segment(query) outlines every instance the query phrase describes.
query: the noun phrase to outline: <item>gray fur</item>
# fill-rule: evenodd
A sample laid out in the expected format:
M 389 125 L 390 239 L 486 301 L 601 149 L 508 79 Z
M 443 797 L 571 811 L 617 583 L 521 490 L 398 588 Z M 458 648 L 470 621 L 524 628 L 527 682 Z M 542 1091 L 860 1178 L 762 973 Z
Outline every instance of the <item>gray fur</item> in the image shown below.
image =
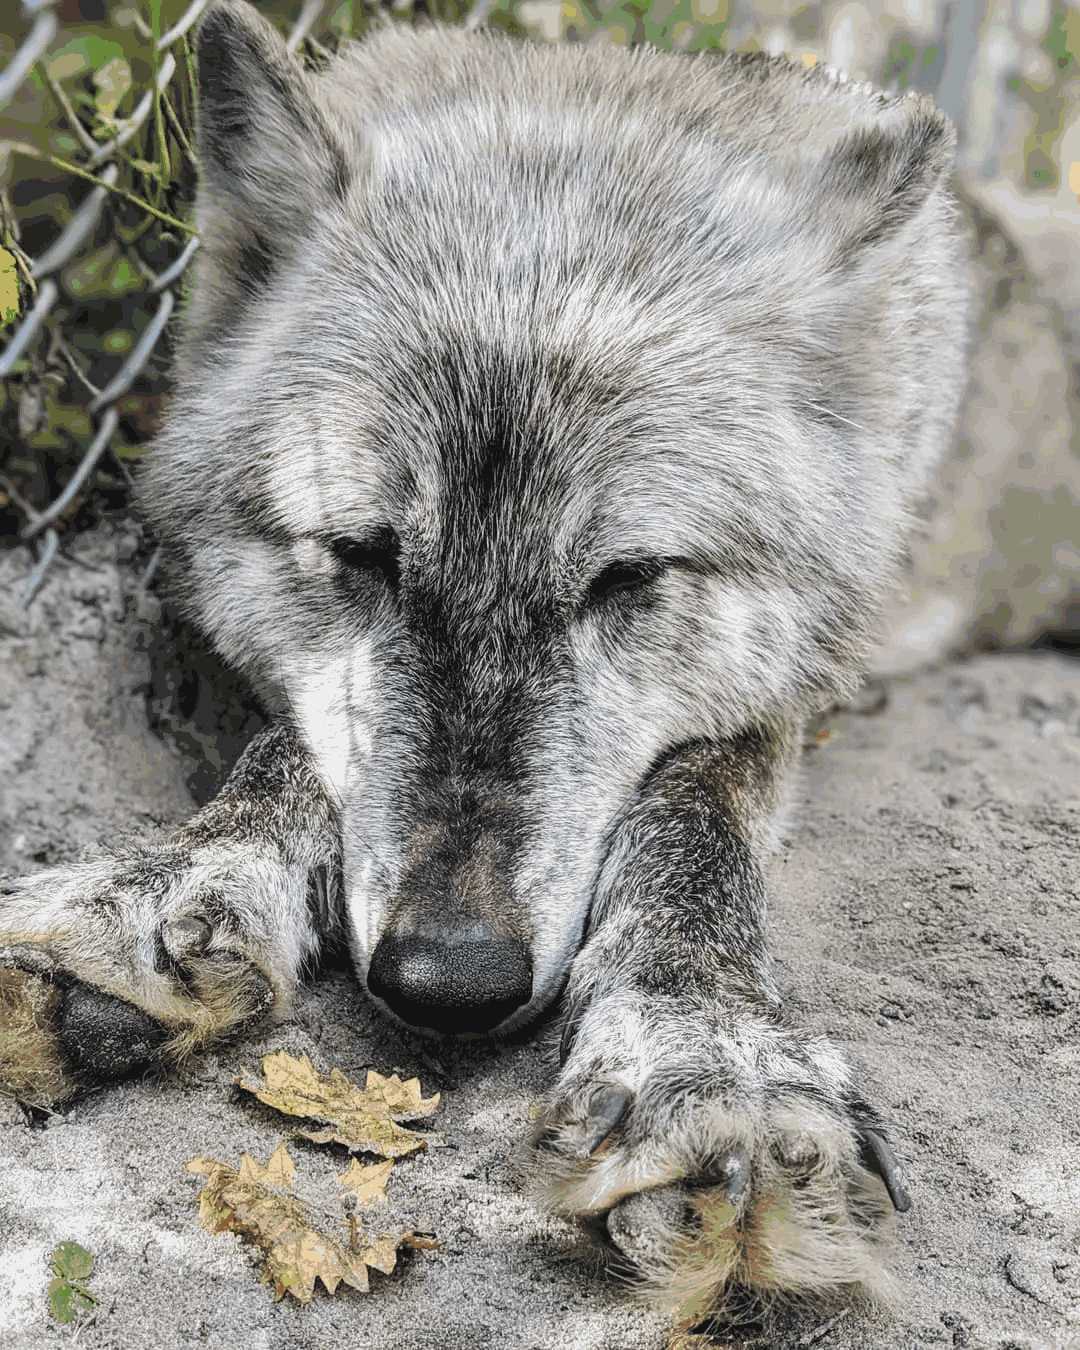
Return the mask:
M 671 1197 L 611 1225 L 647 1257 L 653 1287 L 682 1311 L 703 1312 L 733 1280 L 768 1294 L 879 1285 L 886 1202 L 859 1139 L 876 1120 L 836 1052 L 786 1020 L 768 967 L 762 863 L 778 836 L 800 719 L 852 691 L 868 658 L 918 502 L 948 437 L 963 384 L 964 264 L 947 183 L 953 132 L 924 98 L 896 98 L 773 58 L 685 58 L 603 48 L 541 48 L 486 34 L 386 29 L 310 76 L 242 0 L 218 0 L 203 22 L 200 228 L 204 241 L 178 363 L 176 397 L 141 490 L 191 611 L 226 659 L 254 680 L 283 725 L 232 778 L 225 800 L 148 858 L 161 881 L 138 892 L 130 858 L 92 865 L 98 909 L 84 901 L 86 874 L 36 877 L 4 905 L 7 931 L 35 930 L 11 965 L 41 981 L 58 969 L 204 1036 L 234 1028 L 248 1004 L 207 1017 L 192 1002 L 223 1008 L 237 966 L 193 989 L 182 951 L 159 971 L 145 968 L 160 933 L 221 948 L 264 975 L 279 1009 L 338 903 L 361 981 L 379 938 L 392 929 L 480 920 L 530 947 L 534 997 L 503 1029 L 532 1020 L 570 978 L 566 1061 L 527 1157 L 541 1194 L 568 1213 L 600 1213 L 653 1187 L 686 1186 L 700 1239 L 673 1226 Z M 629 1088 L 631 1104 L 597 1157 L 580 1153 L 597 1087 Z M 730 1168 L 749 1169 L 750 1185 L 731 1201 Z M 308 904 L 317 871 L 334 910 Z M 77 907 L 78 936 L 55 935 Z
M 414 840 L 473 831 L 485 849 L 496 802 L 513 853 L 473 903 L 532 940 L 537 1007 L 555 995 L 577 946 L 608 824 L 659 756 L 684 741 L 735 734 L 762 719 L 814 710 L 852 688 L 896 565 L 909 512 L 938 452 L 958 398 L 963 304 L 951 206 L 942 185 L 952 133 L 923 99 L 893 100 L 778 61 L 690 61 L 639 52 L 534 47 L 483 34 L 382 32 L 276 106 L 259 58 L 270 32 L 236 38 L 238 7 L 215 9 L 212 48 L 229 41 L 254 110 L 250 147 L 234 136 L 219 175 L 212 128 L 201 136 L 210 187 L 199 212 L 206 241 L 172 413 L 143 488 L 145 506 L 181 565 L 191 607 L 223 652 L 292 713 L 343 804 L 346 894 L 359 973 L 396 906 Z M 329 544 L 389 526 L 401 537 L 401 605 L 368 578 L 345 578 Z M 581 611 L 589 582 L 609 564 L 635 557 L 675 559 L 642 603 Z M 288 192 L 299 227 L 270 236 L 272 279 L 237 307 L 235 276 L 253 236 L 281 212 Z M 344 196 L 327 187 L 331 160 L 346 164 Z M 314 157 L 289 176 L 301 146 Z

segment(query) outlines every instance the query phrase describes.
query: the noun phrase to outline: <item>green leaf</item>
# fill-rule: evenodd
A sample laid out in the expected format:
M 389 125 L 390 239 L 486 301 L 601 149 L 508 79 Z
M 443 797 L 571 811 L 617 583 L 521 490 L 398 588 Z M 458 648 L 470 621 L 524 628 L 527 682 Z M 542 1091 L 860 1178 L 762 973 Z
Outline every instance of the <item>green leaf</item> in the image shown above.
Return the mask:
M 103 348 L 111 355 L 123 355 L 130 351 L 134 343 L 134 337 L 131 331 L 126 329 L 114 329 L 105 335 L 102 341 Z
M 79 257 L 65 272 L 65 283 L 71 294 L 81 299 L 100 297 L 116 297 L 141 289 L 143 284 L 129 260 L 120 254 L 115 242 L 111 241 L 100 249 Z
M 139 158 L 131 160 L 132 165 L 137 171 L 146 176 L 160 180 L 162 177 L 161 167 L 154 162 Z
M 51 1280 L 48 1287 L 49 1312 L 56 1321 L 66 1324 L 74 1321 L 79 1314 L 89 1311 L 96 1302 L 89 1293 L 64 1279 L 57 1277 Z
M 86 1280 L 92 1272 L 95 1258 L 92 1253 L 74 1241 L 66 1241 L 59 1244 L 52 1253 L 51 1264 L 57 1275 L 66 1280 Z
M 109 282 L 109 290 L 112 295 L 123 294 L 141 287 L 140 278 L 131 264 L 126 258 L 120 256 L 112 270 Z
M 51 76 L 61 82 L 79 75 L 88 70 L 99 70 L 110 61 L 123 56 L 123 50 L 116 42 L 91 34 L 84 34 L 73 38 L 50 53 L 48 58 L 47 67 Z
M 131 87 L 132 81 L 132 73 L 127 61 L 122 57 L 114 57 L 94 73 L 93 82 L 96 91 L 95 98 L 96 111 L 101 120 L 111 125 L 115 120 L 118 108 Z

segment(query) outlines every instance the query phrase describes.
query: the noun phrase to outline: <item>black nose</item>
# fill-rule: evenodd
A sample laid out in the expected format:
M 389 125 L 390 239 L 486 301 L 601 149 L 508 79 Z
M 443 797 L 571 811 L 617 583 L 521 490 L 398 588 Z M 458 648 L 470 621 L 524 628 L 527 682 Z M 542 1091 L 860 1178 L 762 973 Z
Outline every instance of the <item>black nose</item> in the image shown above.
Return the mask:
M 448 1034 L 490 1031 L 532 998 L 532 962 L 526 947 L 518 939 L 502 936 L 480 921 L 470 921 L 464 926 L 447 924 L 445 930 L 386 934 L 377 944 L 368 973 L 368 988 L 406 1022 Z

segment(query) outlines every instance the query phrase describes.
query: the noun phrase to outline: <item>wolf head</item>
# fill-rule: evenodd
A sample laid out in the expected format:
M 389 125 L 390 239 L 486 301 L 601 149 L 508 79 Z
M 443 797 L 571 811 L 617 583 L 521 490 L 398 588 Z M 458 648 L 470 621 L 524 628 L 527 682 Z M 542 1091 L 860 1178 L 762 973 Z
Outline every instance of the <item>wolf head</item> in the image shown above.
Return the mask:
M 312 76 L 242 0 L 224 0 L 207 13 L 199 37 L 202 250 L 180 356 L 176 399 L 143 486 L 143 501 L 170 550 L 190 605 L 225 657 L 247 671 L 300 727 L 341 805 L 345 890 L 356 968 L 378 997 L 407 1021 L 454 1031 L 518 1025 L 554 997 L 583 936 L 595 877 L 613 824 L 655 765 L 676 747 L 806 712 L 844 692 L 865 656 L 913 501 L 947 432 L 958 389 L 962 308 L 950 207 L 941 182 L 952 151 L 948 124 L 922 99 L 896 100 L 775 59 L 687 59 L 609 49 L 542 48 L 487 35 L 386 29 Z

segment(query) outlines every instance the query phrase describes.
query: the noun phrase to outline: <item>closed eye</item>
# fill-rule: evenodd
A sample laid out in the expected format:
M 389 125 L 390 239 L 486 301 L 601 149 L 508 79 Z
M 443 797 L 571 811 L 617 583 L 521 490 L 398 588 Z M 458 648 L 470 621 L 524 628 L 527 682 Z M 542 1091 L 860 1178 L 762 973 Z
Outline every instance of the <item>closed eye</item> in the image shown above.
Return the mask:
M 360 575 L 365 575 L 380 579 L 392 590 L 396 591 L 400 578 L 400 539 L 391 526 L 380 526 L 358 537 L 337 537 L 329 541 L 329 550 L 344 571 Z
M 617 597 L 645 591 L 664 571 L 664 562 L 659 559 L 620 560 L 604 568 L 590 583 L 586 597 L 586 605 L 592 607 L 601 605 Z

